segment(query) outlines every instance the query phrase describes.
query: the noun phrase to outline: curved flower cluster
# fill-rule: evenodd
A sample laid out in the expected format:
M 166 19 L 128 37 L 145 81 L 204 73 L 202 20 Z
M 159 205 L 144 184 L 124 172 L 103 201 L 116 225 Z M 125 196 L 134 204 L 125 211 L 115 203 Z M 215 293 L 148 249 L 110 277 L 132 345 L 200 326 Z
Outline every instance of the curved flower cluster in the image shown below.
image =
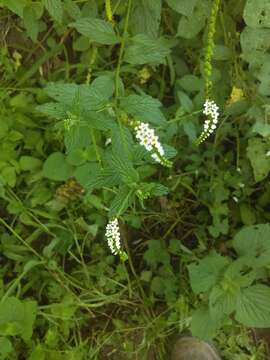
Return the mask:
M 219 108 L 213 100 L 211 100 L 207 99 L 204 104 L 204 107 L 203 114 L 207 116 L 207 119 L 204 124 L 204 129 L 198 140 L 199 144 L 200 143 L 207 139 L 206 138 L 212 134 L 217 127 L 218 120 L 219 114 Z
M 108 222 L 108 223 L 106 226 L 106 230 L 105 235 L 107 239 L 108 245 L 112 253 L 112 254 L 117 255 L 121 250 L 120 235 L 120 231 L 118 221 L 118 219 L 116 218 L 112 220 Z
M 136 126 L 135 127 L 135 134 L 136 138 L 143 147 L 148 151 L 152 153 L 151 156 L 155 161 L 161 163 L 161 164 L 166 166 L 170 166 L 170 162 L 165 158 L 164 157 L 165 152 L 161 144 L 157 135 L 155 135 L 154 129 L 150 128 L 149 124 L 142 122 L 138 122 Z

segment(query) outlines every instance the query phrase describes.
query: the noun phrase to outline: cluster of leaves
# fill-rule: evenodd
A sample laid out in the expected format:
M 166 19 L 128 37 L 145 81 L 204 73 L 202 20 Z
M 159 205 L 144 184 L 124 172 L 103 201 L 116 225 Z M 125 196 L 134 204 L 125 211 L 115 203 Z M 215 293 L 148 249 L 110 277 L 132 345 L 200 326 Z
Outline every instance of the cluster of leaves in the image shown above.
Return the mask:
M 0 0 L 1 48 L 0 52 L 1 98 L 3 105 L 0 110 L 0 227 L 1 276 L 0 287 L 0 359 L 26 358 L 32 360 L 101 359 L 166 358 L 166 347 L 170 335 L 188 329 L 195 335 L 208 339 L 214 337 L 226 359 L 264 359 L 264 347 L 253 342 L 247 327 L 270 327 L 269 290 L 268 286 L 269 256 L 270 187 L 267 179 L 270 169 L 269 80 L 270 12 L 268 0 L 221 1 L 216 29 L 211 78 L 214 99 L 221 109 L 221 122 L 216 134 L 199 147 L 195 144 L 202 128 L 201 110 L 205 99 L 204 59 L 208 33 L 207 22 L 212 6 L 211 0 L 110 0 Z M 154 162 L 150 154 L 136 141 L 132 121 L 148 122 L 159 136 L 167 158 L 174 162 L 170 169 Z M 121 230 L 129 260 L 125 263 L 110 254 L 104 238 L 104 230 L 108 218 L 121 218 Z
M 210 338 L 215 334 L 218 327 L 227 320 L 230 315 L 235 312 L 235 319 L 247 327 L 253 327 L 266 328 L 270 326 L 270 310 L 269 303 L 270 287 L 257 282 L 265 277 L 269 268 L 269 246 L 270 228 L 269 224 L 246 227 L 237 233 L 232 241 L 232 245 L 236 252 L 237 256 L 235 260 L 220 255 L 214 252 L 201 260 L 196 264 L 192 264 L 188 266 L 192 289 L 195 294 L 205 293 L 209 302 L 208 308 L 204 305 L 199 306 L 193 315 L 191 324 L 192 332 L 196 335 L 206 339 Z M 205 323 L 208 326 L 201 326 Z

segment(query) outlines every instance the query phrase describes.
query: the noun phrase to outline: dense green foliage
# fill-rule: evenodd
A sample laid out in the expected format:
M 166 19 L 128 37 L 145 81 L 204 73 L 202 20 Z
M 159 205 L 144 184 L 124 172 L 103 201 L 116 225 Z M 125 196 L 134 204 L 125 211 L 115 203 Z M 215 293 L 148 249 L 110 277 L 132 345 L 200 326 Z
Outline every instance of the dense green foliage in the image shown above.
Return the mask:
M 266 0 L 0 0 L 0 97 L 1 101 L 0 118 L 0 359 L 54 360 L 119 359 L 167 359 L 171 343 L 180 332 L 189 331 L 199 337 L 214 340 L 225 360 L 262 360 L 267 358 L 265 344 L 254 339 L 252 328 L 270 328 L 270 289 L 268 282 L 270 263 L 270 187 L 269 183 L 270 151 L 269 97 L 270 93 L 270 4 Z M 105 235 L 106 223 L 116 218 L 120 221 L 121 249 L 115 256 L 110 252 Z M 210 122 L 214 133 L 203 132 L 205 117 L 202 108 L 208 98 L 219 106 L 219 123 Z M 138 141 L 138 125 L 147 123 L 158 138 L 149 148 Z

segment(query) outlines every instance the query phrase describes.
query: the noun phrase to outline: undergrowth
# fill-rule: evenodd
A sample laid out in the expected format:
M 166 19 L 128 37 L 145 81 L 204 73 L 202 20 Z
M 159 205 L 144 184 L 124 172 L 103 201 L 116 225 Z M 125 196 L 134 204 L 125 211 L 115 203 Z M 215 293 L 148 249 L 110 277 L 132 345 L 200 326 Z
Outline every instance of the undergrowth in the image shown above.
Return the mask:
M 269 277 L 270 257 L 270 190 L 269 181 L 270 161 L 269 88 L 270 6 L 266 0 L 40 0 L 0 0 L 0 120 L 0 303 L 0 358 L 9 360 L 168 359 L 173 344 L 180 334 L 188 334 L 213 341 L 225 360 L 267 360 L 267 346 L 256 329 L 270 327 Z

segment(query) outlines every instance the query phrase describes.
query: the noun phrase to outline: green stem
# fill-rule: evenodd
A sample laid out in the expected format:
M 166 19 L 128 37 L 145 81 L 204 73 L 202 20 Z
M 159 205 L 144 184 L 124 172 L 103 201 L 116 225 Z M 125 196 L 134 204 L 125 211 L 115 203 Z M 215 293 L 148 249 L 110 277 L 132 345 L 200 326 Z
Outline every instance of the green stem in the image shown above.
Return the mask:
M 116 98 L 117 100 L 119 96 L 119 92 L 120 74 L 121 66 L 125 48 L 126 40 L 128 32 L 128 28 L 130 15 L 132 0 L 128 0 L 128 4 L 127 13 L 125 20 L 123 33 L 122 35 L 121 44 L 120 48 L 118 61 L 115 76 L 115 90 Z

